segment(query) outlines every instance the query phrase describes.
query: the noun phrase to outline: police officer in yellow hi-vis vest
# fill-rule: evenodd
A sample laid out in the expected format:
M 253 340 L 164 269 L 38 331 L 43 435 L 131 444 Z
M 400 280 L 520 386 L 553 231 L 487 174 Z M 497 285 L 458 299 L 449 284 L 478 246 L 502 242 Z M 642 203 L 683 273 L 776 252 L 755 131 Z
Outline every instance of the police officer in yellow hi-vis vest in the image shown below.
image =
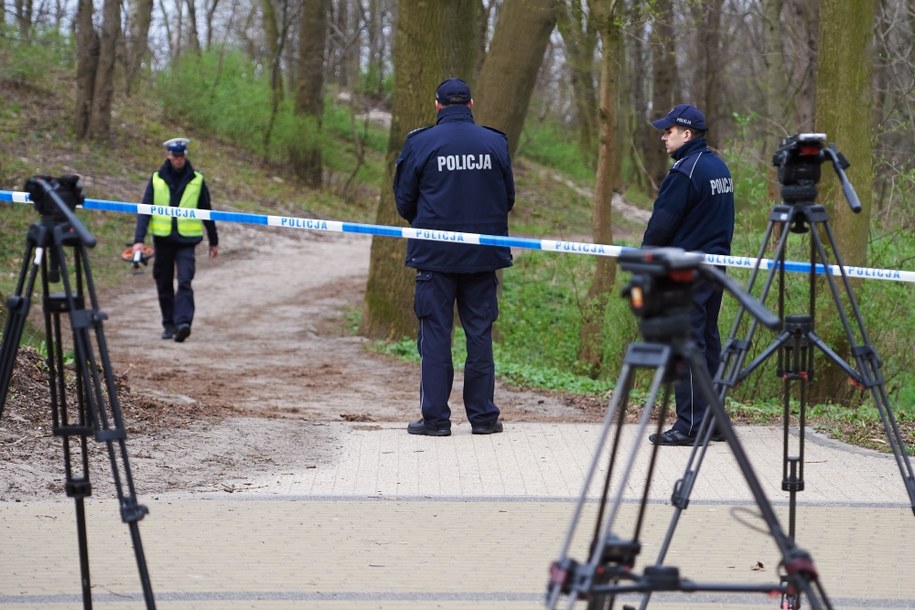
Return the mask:
M 190 335 L 194 314 L 194 297 L 191 283 L 195 274 L 195 248 L 202 240 L 205 228 L 209 245 L 209 257 L 218 256 L 218 237 L 215 222 L 211 220 L 199 220 L 194 210 L 212 209 L 209 192 L 202 173 L 195 170 L 187 158 L 188 138 L 173 138 L 163 144 L 167 153 L 165 162 L 151 177 L 142 200 L 143 204 L 165 207 L 181 208 L 168 214 L 138 215 L 133 246 L 134 252 L 142 248 L 147 231 L 152 235 L 155 252 L 153 268 L 163 325 L 162 339 L 172 339 L 181 343 Z M 174 283 L 177 270 L 177 291 Z

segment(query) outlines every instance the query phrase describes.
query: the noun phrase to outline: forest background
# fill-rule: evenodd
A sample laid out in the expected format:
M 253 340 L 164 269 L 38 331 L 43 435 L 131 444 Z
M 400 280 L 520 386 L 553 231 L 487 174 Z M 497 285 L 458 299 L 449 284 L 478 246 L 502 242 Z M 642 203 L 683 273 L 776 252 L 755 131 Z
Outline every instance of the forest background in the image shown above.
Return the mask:
M 511 234 L 637 246 L 652 200 L 670 162 L 649 122 L 684 100 L 703 109 L 711 127 L 710 142 L 728 162 L 735 178 L 738 220 L 734 254 L 754 257 L 764 237 L 772 207 L 781 197 L 771 158 L 781 138 L 797 132 L 824 132 L 851 163 L 847 171 L 864 209 L 853 215 L 827 161 L 818 187 L 844 262 L 850 265 L 906 270 L 915 256 L 915 0 L 654 0 L 205 0 L 202 6 L 194 0 L 3 0 L 0 46 L 0 188 L 17 191 L 32 174 L 78 173 L 90 198 L 134 200 L 149 171 L 149 150 L 175 134 L 193 138 L 192 157 L 219 183 L 221 209 L 400 225 L 389 186 L 395 157 L 408 130 L 434 122 L 433 90 L 444 77 L 459 75 L 472 85 L 476 120 L 507 132 L 516 166 L 520 200 L 511 220 Z M 611 391 L 626 345 L 638 336 L 635 319 L 618 296 L 628 274 L 617 274 L 614 259 L 529 252 L 505 276 L 497 345 L 498 374 L 520 385 L 596 394 Z M 885 385 L 907 437 L 915 431 L 914 308 L 911 284 L 857 279 L 853 284 L 869 336 L 882 358 Z M 413 357 L 412 277 L 403 265 L 404 240 L 374 239 L 364 307 L 353 313 L 353 331 L 378 340 L 378 349 Z M 844 372 L 818 353 L 809 416 L 832 433 L 860 444 L 879 445 L 879 416 L 864 393 L 849 388 Z M 770 419 L 782 413 L 782 381 L 775 375 L 755 374 L 729 395 L 731 411 L 747 419 Z M 34 218 L 25 206 L 3 206 L 0 293 L 12 293 L 21 262 L 21 236 Z M 830 295 L 817 285 L 816 333 L 847 360 L 850 349 Z M 117 246 L 130 238 L 132 219 L 95 216 L 87 221 L 103 241 Z M 805 278 L 795 277 L 784 290 L 787 313 L 807 311 L 809 291 Z M 212 175 L 222 155 L 247 158 L 247 168 L 229 176 Z M 790 236 L 788 258 L 807 261 L 811 249 L 806 235 Z M 95 266 L 108 283 L 124 280 L 115 262 Z M 727 298 L 720 325 L 726 337 L 738 307 Z M 757 332 L 755 354 L 773 339 Z M 732 277 L 744 284 L 749 275 L 731 270 Z M 462 358 L 459 331 L 455 357 Z

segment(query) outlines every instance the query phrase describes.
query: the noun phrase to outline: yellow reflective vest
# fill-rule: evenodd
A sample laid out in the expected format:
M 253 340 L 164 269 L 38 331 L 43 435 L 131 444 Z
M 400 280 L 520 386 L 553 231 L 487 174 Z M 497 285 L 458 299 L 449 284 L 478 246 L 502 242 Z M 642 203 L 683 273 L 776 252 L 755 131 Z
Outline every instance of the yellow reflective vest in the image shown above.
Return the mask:
M 204 180 L 202 173 L 195 171 L 193 179 L 186 185 L 179 204 L 179 208 L 190 209 L 196 209 Z M 177 227 L 179 235 L 186 237 L 203 237 L 203 225 L 202 221 L 193 217 L 192 213 L 186 216 L 182 215 L 177 217 Z M 153 194 L 153 205 L 158 206 L 169 207 L 171 194 L 168 184 L 159 176 L 158 172 L 154 172 L 152 176 Z M 153 214 L 150 221 L 149 229 L 152 236 L 165 237 L 171 235 L 172 225 L 172 216 Z

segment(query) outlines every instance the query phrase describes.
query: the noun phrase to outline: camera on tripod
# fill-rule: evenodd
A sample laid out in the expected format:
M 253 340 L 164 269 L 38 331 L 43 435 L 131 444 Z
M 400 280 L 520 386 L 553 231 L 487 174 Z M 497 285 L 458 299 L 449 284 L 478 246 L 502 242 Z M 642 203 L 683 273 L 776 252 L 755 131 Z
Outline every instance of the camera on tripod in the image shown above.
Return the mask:
M 25 184 L 25 189 L 39 214 L 43 216 L 48 216 L 61 219 L 65 217 L 65 212 L 60 208 L 63 206 L 71 211 L 84 202 L 85 197 L 77 175 L 64 175 L 57 178 L 49 176 L 35 176 L 27 180 Z
M 781 197 L 788 204 L 807 203 L 814 203 L 817 197 L 817 185 L 821 176 L 821 164 L 828 158 L 832 161 L 834 168 L 842 183 L 846 198 L 855 214 L 862 210 L 856 195 L 847 180 L 844 172 L 851 164 L 834 146 L 826 146 L 826 133 L 799 133 L 781 140 L 778 150 L 774 153 L 772 163 L 777 169 L 777 178 L 781 186 Z
M 711 264 L 706 264 L 706 257 L 703 253 L 686 251 L 673 247 L 623 249 L 618 259 L 619 267 L 633 274 L 622 292 L 622 296 L 628 299 L 632 312 L 640 319 L 639 326 L 640 331 L 647 341 L 665 342 L 671 339 L 688 340 L 691 336 L 692 291 L 702 282 L 712 282 L 730 293 L 762 324 L 773 329 L 781 325 L 778 317 L 768 311 L 758 302 L 742 291 L 739 286 Z
M 619 255 L 619 264 L 622 269 L 633 273 L 632 277 L 623 290 L 623 296 L 629 299 L 630 308 L 637 317 L 645 319 L 683 309 L 688 310 L 691 303 L 689 296 L 700 265 L 704 260 L 704 256 L 699 253 L 687 252 L 678 248 L 626 249 Z

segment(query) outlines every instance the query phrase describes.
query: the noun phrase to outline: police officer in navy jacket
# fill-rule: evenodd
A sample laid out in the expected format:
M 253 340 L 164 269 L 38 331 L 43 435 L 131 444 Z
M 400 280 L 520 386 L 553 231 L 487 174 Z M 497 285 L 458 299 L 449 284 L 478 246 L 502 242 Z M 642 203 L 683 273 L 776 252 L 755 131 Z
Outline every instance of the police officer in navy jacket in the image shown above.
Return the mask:
M 473 434 L 501 433 L 500 411 L 494 402 L 494 364 L 492 346 L 492 326 L 498 315 L 496 270 L 511 266 L 512 258 L 509 247 L 468 245 L 450 231 L 508 236 L 508 214 L 514 205 L 515 191 L 507 138 L 501 131 L 474 124 L 470 87 L 458 78 L 448 78 L 436 89 L 437 124 L 410 132 L 397 159 L 393 187 L 398 213 L 415 228 L 427 229 L 429 235 L 445 241 L 408 240 L 406 265 L 416 269 L 414 307 L 418 322 L 417 346 L 421 359 L 420 402 L 422 418 L 408 425 L 408 433 L 447 437 L 451 432 L 449 399 L 454 377 L 451 346 L 455 302 L 467 342 L 467 357 L 464 368 L 463 402 Z
M 727 165 L 708 146 L 704 137 L 707 129 L 703 113 L 689 104 L 679 104 L 665 116 L 651 124 L 664 132 L 661 139 L 675 162 L 661 186 L 642 241 L 642 247 L 675 247 L 704 253 L 730 255 L 734 226 L 734 205 L 733 182 Z M 694 288 L 691 320 L 694 340 L 705 355 L 709 373 L 714 377 L 720 365 L 721 344 L 718 328 L 718 319 L 723 293 L 719 286 L 703 283 Z M 686 371 L 684 376 L 675 386 L 677 420 L 669 431 L 649 436 L 652 443 L 665 445 L 692 445 L 707 408 L 707 402 L 699 396 L 690 371 Z M 718 439 L 719 435 L 715 432 L 712 439 Z

